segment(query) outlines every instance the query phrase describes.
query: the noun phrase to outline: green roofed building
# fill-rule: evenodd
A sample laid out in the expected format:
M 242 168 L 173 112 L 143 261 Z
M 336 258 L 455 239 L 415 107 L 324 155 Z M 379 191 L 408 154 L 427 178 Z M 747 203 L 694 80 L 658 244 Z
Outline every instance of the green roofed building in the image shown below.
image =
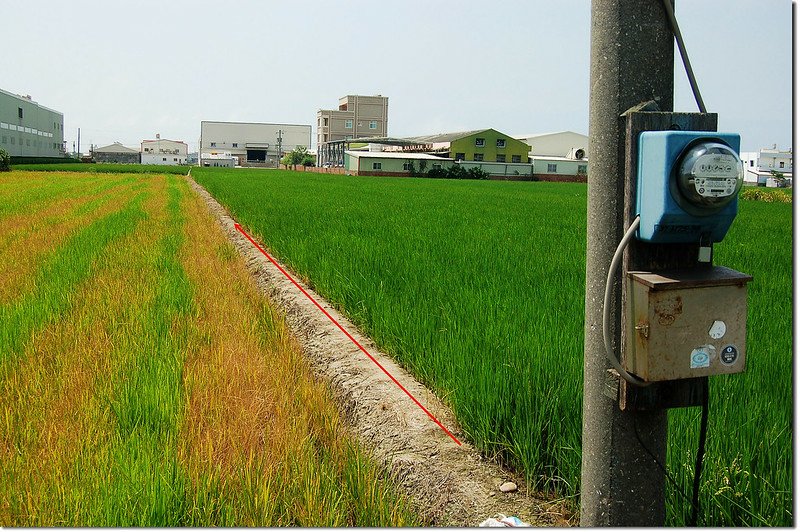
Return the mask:
M 482 162 L 527 163 L 530 146 L 524 142 L 492 129 L 469 131 L 412 137 L 405 139 L 423 145 L 429 145 L 431 149 L 426 151 L 430 153 L 439 153 L 457 161 Z
M 63 114 L 43 106 L 32 100 L 30 96 L 17 95 L 0 89 L 0 147 L 13 157 L 64 157 L 64 145 Z

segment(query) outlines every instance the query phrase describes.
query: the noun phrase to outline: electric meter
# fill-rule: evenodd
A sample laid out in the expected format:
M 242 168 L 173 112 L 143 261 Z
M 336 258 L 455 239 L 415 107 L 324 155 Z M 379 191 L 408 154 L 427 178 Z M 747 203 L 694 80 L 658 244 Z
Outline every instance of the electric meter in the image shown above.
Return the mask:
M 637 236 L 640 240 L 657 243 L 700 243 L 709 244 L 723 239 L 737 213 L 737 198 L 743 182 L 743 169 L 738 154 L 740 139 L 738 134 L 671 130 L 643 132 L 639 138 L 637 213 L 641 217 Z
M 738 154 L 725 144 L 712 141 L 699 141 L 691 144 L 684 150 L 676 164 L 676 179 L 672 182 L 676 184 L 678 191 L 671 191 L 679 205 L 686 211 L 697 216 L 705 216 L 717 212 L 736 199 L 743 182 L 743 169 Z

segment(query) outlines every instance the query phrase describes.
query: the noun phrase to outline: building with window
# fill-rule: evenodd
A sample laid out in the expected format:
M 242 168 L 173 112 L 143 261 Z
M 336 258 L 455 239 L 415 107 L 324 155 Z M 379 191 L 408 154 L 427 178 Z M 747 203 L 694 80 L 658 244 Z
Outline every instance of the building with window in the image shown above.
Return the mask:
M 388 133 L 388 98 L 379 94 L 374 96 L 348 95 L 340 98 L 338 109 L 332 110 L 318 110 L 317 115 L 317 144 L 318 148 L 324 144 L 333 141 L 338 141 L 355 138 L 376 137 L 385 137 Z
M 440 154 L 458 161 L 511 163 L 528 163 L 528 154 L 531 147 L 524 142 L 492 129 L 470 131 L 411 137 L 404 140 L 430 146 L 426 152 Z
M 205 167 L 226 167 L 231 168 L 235 167 L 238 160 L 229 153 L 222 152 L 224 153 L 203 154 L 203 156 L 199 161 L 200 166 Z
M 140 152 L 134 149 L 123 146 L 120 142 L 116 142 L 110 145 L 93 149 L 91 153 L 93 161 L 99 163 L 111 163 L 134 164 L 140 163 Z
M 548 156 L 535 156 L 531 157 L 532 170 L 534 178 L 541 181 L 578 182 L 586 182 L 588 171 L 588 160 L 584 157 L 576 157 L 573 153 L 573 156 L 564 157 Z M 580 151 L 577 155 L 581 155 Z
M 311 125 L 211 121 L 201 121 L 200 160 L 213 160 L 212 155 L 228 154 L 234 158 L 236 166 L 256 166 L 277 167 L 280 159 L 283 155 L 301 146 L 309 148 L 311 141 Z
M 791 184 L 793 176 L 793 159 L 791 149 L 785 150 L 777 149 L 777 145 L 773 145 L 773 148 L 763 148 L 757 152 L 742 152 L 739 157 L 742 161 L 744 172 L 744 180 L 747 184 L 763 186 L 777 186 L 778 182 L 774 177 L 773 171 L 780 174 Z
M 344 166 L 348 175 L 371 176 L 409 176 L 412 168 L 418 171 L 423 171 L 435 168 L 447 168 L 453 164 L 453 159 L 422 153 L 385 152 L 375 151 L 358 151 L 346 150 L 344 154 Z
M 157 135 L 155 140 L 144 140 L 141 144 L 141 163 L 146 164 L 169 165 L 183 165 L 187 164 L 188 146 L 185 142 L 162 139 Z
M 0 147 L 13 157 L 65 157 L 64 134 L 64 121 L 63 114 L 43 106 L 32 100 L 31 96 L 20 96 L 0 89 Z

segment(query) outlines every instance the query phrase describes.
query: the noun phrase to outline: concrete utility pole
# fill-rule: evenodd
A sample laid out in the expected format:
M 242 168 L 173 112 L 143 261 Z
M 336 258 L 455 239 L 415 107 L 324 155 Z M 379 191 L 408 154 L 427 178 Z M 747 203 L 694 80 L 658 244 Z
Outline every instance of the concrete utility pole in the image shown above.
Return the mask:
M 278 130 L 277 145 L 276 168 L 279 168 L 281 158 L 282 140 L 282 130 Z
M 643 442 L 662 463 L 665 458 L 667 419 L 665 410 L 638 412 L 620 410 L 613 381 L 609 377 L 602 330 L 602 308 L 607 273 L 614 252 L 624 232 L 625 121 L 620 115 L 637 104 L 651 100 L 657 103 L 661 111 L 671 111 L 673 103 L 673 38 L 662 3 L 654 0 L 593 0 L 591 10 L 590 125 L 587 219 L 587 240 L 584 375 L 584 402 L 582 452 L 581 526 L 663 526 L 665 517 L 663 473 L 638 441 L 634 428 L 634 423 Z M 620 345 L 620 283 L 617 283 L 615 303 L 610 308 L 616 348 Z

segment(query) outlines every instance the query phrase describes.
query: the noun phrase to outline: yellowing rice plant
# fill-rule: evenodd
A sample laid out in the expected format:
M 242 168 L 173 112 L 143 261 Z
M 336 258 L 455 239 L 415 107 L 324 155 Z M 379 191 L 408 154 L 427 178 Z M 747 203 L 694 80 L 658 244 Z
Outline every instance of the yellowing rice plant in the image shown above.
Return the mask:
M 0 176 L 0 196 L 7 205 L 21 205 L 42 217 L 24 215 L 14 224 L 2 224 L 24 207 L 0 209 L 0 252 L 10 280 L 5 299 L 0 299 L 0 526 L 397 526 L 421 524 L 386 479 L 344 432 L 325 386 L 315 381 L 284 324 L 257 291 L 242 262 L 181 176 L 98 177 L 12 173 L 10 177 Z M 12 255 L 23 241 L 29 249 L 21 255 Z M 35 191 L 19 185 L 28 179 Z

